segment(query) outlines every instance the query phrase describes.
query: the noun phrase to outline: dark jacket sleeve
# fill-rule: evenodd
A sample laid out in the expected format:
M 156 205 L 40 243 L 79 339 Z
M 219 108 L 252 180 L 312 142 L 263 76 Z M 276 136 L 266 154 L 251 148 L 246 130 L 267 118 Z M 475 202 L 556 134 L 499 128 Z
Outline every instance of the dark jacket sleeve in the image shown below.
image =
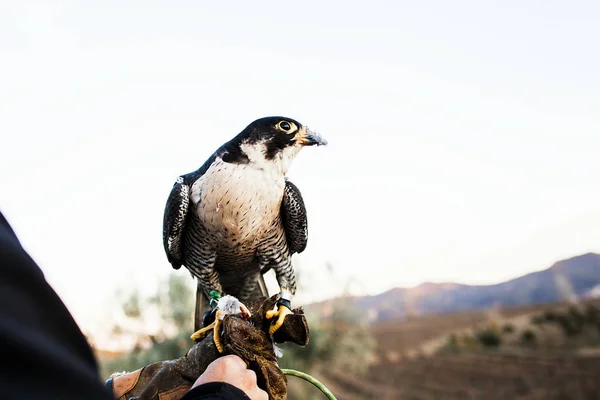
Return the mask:
M 60 299 L 46 281 L 42 272 L 21 246 L 16 236 L 0 212 L 0 395 L 1 399 L 99 399 L 107 400 L 112 398 L 99 379 L 95 358 L 84 336 Z
M 240 389 L 234 386 L 224 382 L 211 382 L 196 387 L 192 389 L 183 396 L 180 400 L 250 400 L 250 398 Z

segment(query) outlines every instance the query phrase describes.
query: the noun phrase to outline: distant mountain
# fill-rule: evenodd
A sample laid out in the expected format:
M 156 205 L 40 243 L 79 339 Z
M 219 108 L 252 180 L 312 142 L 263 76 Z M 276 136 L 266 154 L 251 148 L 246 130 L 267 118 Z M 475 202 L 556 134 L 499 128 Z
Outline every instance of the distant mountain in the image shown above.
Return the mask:
M 375 296 L 370 296 L 346 298 L 340 301 L 353 303 L 355 307 L 377 320 L 385 320 L 405 317 L 409 315 L 420 315 L 434 313 L 443 313 L 498 306 L 513 306 L 554 302 L 588 296 L 600 283 L 600 254 L 589 253 L 558 262 L 546 270 L 531 273 L 515 279 L 494 285 L 476 286 L 448 283 L 425 283 L 413 288 L 396 288 Z M 327 310 L 332 302 L 324 302 L 306 307 L 307 311 L 313 309 Z

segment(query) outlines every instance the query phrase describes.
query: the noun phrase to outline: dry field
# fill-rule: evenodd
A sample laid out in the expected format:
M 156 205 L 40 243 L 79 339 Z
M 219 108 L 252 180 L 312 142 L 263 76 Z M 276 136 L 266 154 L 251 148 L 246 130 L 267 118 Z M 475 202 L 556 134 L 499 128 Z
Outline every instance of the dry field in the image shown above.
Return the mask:
M 405 321 L 390 321 L 377 325 L 373 331 L 378 344 L 377 357 L 365 376 L 352 376 L 345 371 L 331 370 L 319 370 L 319 376 L 334 392 L 340 400 L 389 399 L 431 400 L 436 399 L 480 399 L 484 400 L 509 399 L 532 400 L 571 399 L 575 400 L 600 399 L 600 356 L 598 348 L 585 351 L 560 351 L 510 348 L 493 351 L 463 352 L 455 354 L 437 354 L 437 350 L 445 343 L 450 333 L 470 330 L 474 326 L 481 326 L 492 323 L 499 324 L 510 323 L 520 329 L 528 325 L 531 316 L 549 310 L 565 309 L 565 304 L 518 307 L 504 310 L 467 312 L 424 317 Z
M 571 357 L 565 356 L 555 357 L 493 354 L 458 354 L 454 355 L 439 355 L 379 364 L 370 369 L 367 376 L 359 378 L 350 376 L 342 371 L 322 371 L 324 381 L 329 384 L 340 400 L 371 399 L 409 399 L 414 400 L 457 399 L 520 399 L 525 400 L 550 399 L 597 399 L 600 392 L 600 357 Z

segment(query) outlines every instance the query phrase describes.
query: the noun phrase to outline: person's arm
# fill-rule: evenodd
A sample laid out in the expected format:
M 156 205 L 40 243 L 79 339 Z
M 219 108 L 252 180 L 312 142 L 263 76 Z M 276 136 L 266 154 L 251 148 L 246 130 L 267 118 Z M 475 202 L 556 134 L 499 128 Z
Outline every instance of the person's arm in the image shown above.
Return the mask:
M 250 400 L 250 398 L 240 389 L 228 383 L 222 382 L 211 382 L 195 387 L 185 394 L 180 400 Z
M 46 281 L 42 272 L 21 246 L 16 236 L 3 216 L 0 212 L 0 399 L 87 399 L 110 400 L 112 397 L 99 380 L 97 366 L 93 353 L 84 336 L 60 299 Z

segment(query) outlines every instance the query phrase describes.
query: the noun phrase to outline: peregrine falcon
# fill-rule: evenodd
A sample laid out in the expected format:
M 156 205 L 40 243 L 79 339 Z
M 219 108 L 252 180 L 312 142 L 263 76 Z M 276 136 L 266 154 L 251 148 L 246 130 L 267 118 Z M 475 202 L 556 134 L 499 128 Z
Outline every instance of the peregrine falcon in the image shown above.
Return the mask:
M 271 328 L 271 334 L 280 327 L 286 315 L 291 313 L 291 300 L 296 291 L 296 282 L 291 260 L 292 254 L 303 252 L 307 243 L 307 223 L 305 206 L 299 189 L 285 177 L 290 164 L 304 146 L 325 145 L 326 141 L 317 133 L 293 119 L 285 117 L 265 117 L 252 122 L 239 134 L 216 150 L 198 170 L 178 177 L 167 200 L 163 225 L 163 243 L 168 260 L 175 269 L 185 266 L 198 281 L 200 296 L 197 301 L 211 302 L 213 312 L 218 303 L 210 296 L 233 295 L 243 302 L 267 294 L 262 274 L 273 268 L 280 288 L 281 298 L 277 309 L 269 313 L 269 318 L 278 318 Z

